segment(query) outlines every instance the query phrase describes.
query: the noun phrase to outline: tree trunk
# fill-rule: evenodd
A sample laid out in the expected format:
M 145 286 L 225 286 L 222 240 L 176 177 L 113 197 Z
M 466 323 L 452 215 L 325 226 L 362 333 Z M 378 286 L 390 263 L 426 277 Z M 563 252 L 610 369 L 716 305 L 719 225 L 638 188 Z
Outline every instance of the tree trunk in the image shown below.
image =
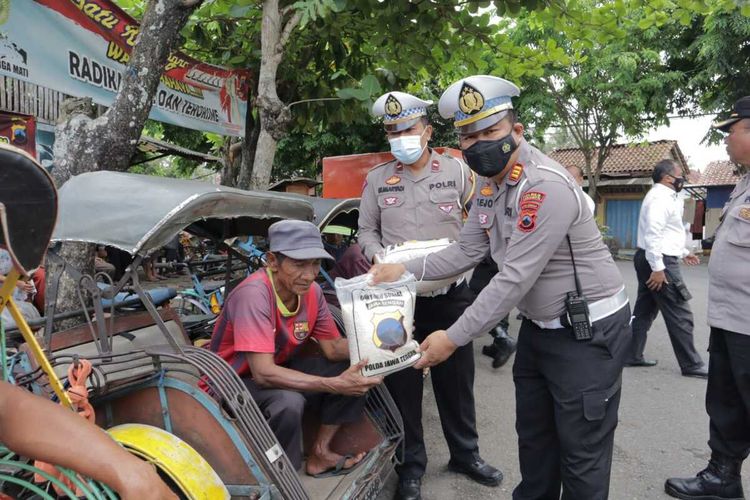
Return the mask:
M 131 158 L 135 152 L 143 127 L 152 106 L 154 96 L 168 58 L 180 41 L 179 33 L 189 16 L 203 0 L 150 0 L 142 20 L 137 42 L 133 50 L 128 64 L 124 71 L 119 91 L 111 107 L 101 116 L 93 118 L 87 115 L 85 105 L 75 106 L 69 119 L 56 125 L 53 178 L 59 187 L 71 176 L 90 171 L 105 170 L 126 171 L 129 167 Z M 93 274 L 94 264 L 92 245 L 63 245 L 62 251 L 69 264 L 85 273 Z M 64 275 L 59 284 L 58 297 L 58 312 L 79 308 L 75 282 Z
M 283 15 L 279 8 L 279 0 L 263 0 L 263 16 L 261 34 L 261 62 L 258 78 L 258 89 L 256 105 L 259 114 L 260 130 L 251 168 L 246 168 L 245 175 L 241 180 L 241 188 L 249 175 L 249 189 L 265 189 L 269 186 L 277 142 L 286 135 L 286 130 L 291 120 L 290 110 L 278 97 L 276 85 L 277 71 L 282 59 L 284 47 L 292 31 L 298 24 L 301 15 L 295 12 L 287 22 L 283 25 Z
M 251 178 L 253 173 L 255 157 L 260 133 L 260 124 L 252 117 L 252 113 L 248 110 L 246 122 L 246 134 L 245 139 L 242 144 L 241 156 L 240 160 L 239 173 L 236 186 L 242 189 L 251 189 Z

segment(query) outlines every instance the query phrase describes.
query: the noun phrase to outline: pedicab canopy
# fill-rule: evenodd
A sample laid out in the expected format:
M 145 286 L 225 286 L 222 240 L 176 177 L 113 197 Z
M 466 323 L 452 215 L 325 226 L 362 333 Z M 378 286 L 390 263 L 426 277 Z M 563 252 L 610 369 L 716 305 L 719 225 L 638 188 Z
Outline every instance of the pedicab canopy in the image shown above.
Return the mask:
M 222 239 L 243 235 L 264 235 L 271 223 L 283 219 L 314 220 L 313 204 L 304 199 L 293 199 L 280 193 L 248 191 L 196 181 L 104 171 L 100 171 L 73 176 L 59 189 L 59 211 L 58 222 L 51 241 L 66 241 L 87 242 L 114 246 L 134 255 L 146 255 L 168 243 L 178 232 L 184 229 L 198 236 Z
M 311 201 L 314 208 L 314 222 L 321 231 L 327 226 L 331 225 L 342 226 L 353 230 L 357 229 L 358 225 L 360 198 L 329 199 L 323 198 L 312 198 Z

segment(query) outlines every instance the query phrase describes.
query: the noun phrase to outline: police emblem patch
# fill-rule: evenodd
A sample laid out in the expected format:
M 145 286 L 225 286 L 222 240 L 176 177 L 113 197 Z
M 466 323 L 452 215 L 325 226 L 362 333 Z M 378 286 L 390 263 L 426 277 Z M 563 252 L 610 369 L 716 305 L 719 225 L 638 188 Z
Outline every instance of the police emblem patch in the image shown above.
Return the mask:
M 486 185 L 481 188 L 480 193 L 483 196 L 490 196 L 493 194 L 493 190 L 490 185 Z
M 391 206 L 395 205 L 398 201 L 398 197 L 385 197 L 384 200 L 386 206 Z
M 293 331 L 294 338 L 300 341 L 304 340 L 309 334 L 309 325 L 307 321 L 302 321 L 298 322 L 295 322 L 293 326 L 294 330 Z
M 434 159 L 431 165 L 431 172 L 435 173 L 440 171 L 440 166 L 439 161 L 435 160 Z
M 468 115 L 472 115 L 480 111 L 484 106 L 485 101 L 483 96 L 476 88 L 465 82 L 464 83 L 459 94 L 459 101 L 458 103 L 460 111 Z
M 488 221 L 488 215 L 484 213 L 479 213 L 478 215 L 479 223 L 482 224 L 482 225 L 487 223 Z
M 454 205 L 452 204 L 442 204 L 438 206 L 444 213 L 449 214 L 451 213 L 454 207 Z
M 750 208 L 746 207 L 744 207 L 739 210 L 738 215 L 741 218 L 745 220 L 750 220 Z
M 401 182 L 401 178 L 399 176 L 393 175 L 384 182 L 389 185 L 393 185 L 397 184 Z
M 400 114 L 403 108 L 401 104 L 395 96 L 391 94 L 387 98 L 384 107 L 387 114 L 392 117 Z
M 517 226 L 522 232 L 529 233 L 533 231 L 536 227 L 536 223 L 538 211 L 541 206 L 543 201 L 546 196 L 544 193 L 534 191 L 530 191 L 523 194 L 520 201 L 519 214 L 519 218 Z

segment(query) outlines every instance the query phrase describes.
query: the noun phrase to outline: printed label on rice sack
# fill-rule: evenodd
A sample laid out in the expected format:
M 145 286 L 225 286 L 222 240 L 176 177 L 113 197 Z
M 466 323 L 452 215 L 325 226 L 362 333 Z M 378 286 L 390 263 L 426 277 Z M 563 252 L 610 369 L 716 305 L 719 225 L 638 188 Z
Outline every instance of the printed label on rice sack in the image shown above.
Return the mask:
M 376 376 L 394 372 L 411 366 L 422 356 L 416 351 L 418 344 L 412 337 L 414 305 L 413 283 L 395 287 L 368 287 L 352 290 L 351 301 L 347 304 L 342 303 L 342 310 L 349 343 L 351 363 L 355 364 L 362 359 L 368 359 L 368 363 L 362 370 L 363 376 Z

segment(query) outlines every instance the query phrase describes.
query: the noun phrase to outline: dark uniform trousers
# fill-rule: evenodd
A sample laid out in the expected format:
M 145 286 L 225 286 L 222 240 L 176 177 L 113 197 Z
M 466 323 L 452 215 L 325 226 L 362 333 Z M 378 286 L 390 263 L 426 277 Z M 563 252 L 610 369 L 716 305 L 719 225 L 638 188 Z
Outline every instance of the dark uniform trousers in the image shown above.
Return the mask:
M 452 459 L 461 462 L 473 462 L 479 455 L 473 387 L 475 369 L 472 342 L 457 349 L 450 358 L 430 370 L 431 378 L 442 427 Z M 422 423 L 423 379 L 422 371 L 407 369 L 385 377 L 385 382 L 401 413 L 404 425 L 405 441 L 401 465 L 396 466 L 400 479 L 417 479 L 424 475 L 427 462 Z M 474 295 L 465 283 L 454 287 L 446 294 L 434 297 L 417 297 L 415 311 L 415 329 L 414 338 L 420 343 L 433 331 L 447 328 L 460 317 L 464 310 L 474 299 Z
M 576 340 L 570 328 L 542 329 L 526 318 L 520 329 L 513 371 L 516 394 L 516 429 L 518 434 L 520 467 L 522 480 L 513 493 L 513 500 L 559 500 L 562 488 L 562 500 L 600 500 L 607 499 L 613 450 L 614 432 L 617 425 L 622 371 L 630 342 L 630 306 L 625 307 L 593 324 L 593 338 L 589 341 Z
M 321 423 L 327 425 L 338 425 L 357 421 L 362 415 L 365 403 L 365 397 L 356 397 L 317 392 L 300 392 L 282 389 L 264 388 L 255 383 L 252 379 L 242 378 L 244 382 L 285 452 L 296 469 L 301 467 L 303 458 L 302 427 L 302 419 L 305 410 L 316 412 L 320 417 Z M 339 375 L 349 367 L 349 361 L 333 362 L 321 357 L 306 357 L 290 360 L 285 367 L 313 375 L 332 377 Z
M 706 397 L 706 405 L 710 420 L 710 430 L 709 445 L 712 451 L 733 460 L 741 461 L 745 459 L 750 451 L 750 336 L 712 327 L 709 342 L 709 372 Z
M 631 359 L 636 360 L 642 359 L 647 338 L 647 332 L 660 311 L 663 315 L 672 346 L 679 365 L 683 371 L 697 368 L 703 366 L 704 362 L 694 347 L 693 332 L 694 324 L 693 315 L 688 302 L 681 297 L 674 286 L 675 281 L 682 281 L 678 257 L 664 255 L 663 260 L 667 277 L 669 284 L 663 286 L 659 292 L 652 291 L 647 287 L 646 283 L 650 277 L 652 270 L 645 256 L 645 250 L 638 249 L 634 257 L 634 265 L 639 283 L 637 299 L 634 308 L 634 318 L 632 326 L 633 340 Z

